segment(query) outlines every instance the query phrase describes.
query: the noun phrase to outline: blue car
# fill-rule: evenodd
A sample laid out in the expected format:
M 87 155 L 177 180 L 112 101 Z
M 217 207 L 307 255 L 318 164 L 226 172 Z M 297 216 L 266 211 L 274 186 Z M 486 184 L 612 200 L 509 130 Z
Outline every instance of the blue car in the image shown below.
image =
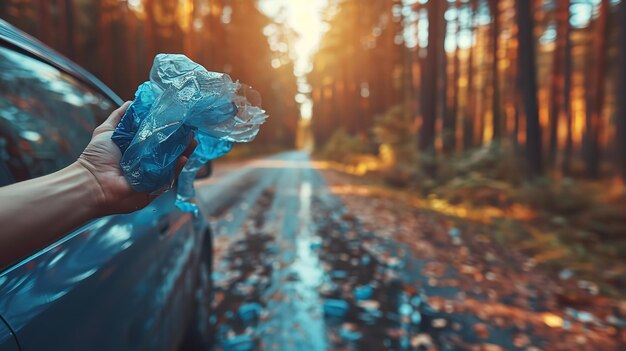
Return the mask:
M 205 348 L 211 343 L 208 328 L 211 286 L 211 234 L 206 220 L 179 212 L 174 205 L 174 194 L 168 191 L 145 209 L 131 214 L 111 216 L 92 221 L 27 257 L 21 258 L 10 266 L 0 267 L 0 351 L 63 350 L 169 350 Z M 123 101 L 95 77 L 41 43 L 0 20 L 0 186 L 48 174 L 68 165 L 76 159 L 90 140 L 92 131 Z M 4 202 L 12 199 L 0 198 Z

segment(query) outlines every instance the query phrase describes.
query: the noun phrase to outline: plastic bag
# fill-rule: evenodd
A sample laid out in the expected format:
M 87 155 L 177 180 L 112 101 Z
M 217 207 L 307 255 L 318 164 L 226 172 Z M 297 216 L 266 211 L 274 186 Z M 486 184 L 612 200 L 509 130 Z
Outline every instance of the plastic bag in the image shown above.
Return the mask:
M 222 156 L 231 150 L 233 142 L 249 142 L 257 135 L 260 126 L 268 117 L 260 105 L 260 97 L 255 91 L 232 80 L 228 75 L 209 71 L 181 54 L 159 54 L 155 58 L 150 74 L 150 80 L 141 84 L 135 94 L 135 98 L 125 113 L 113 134 L 112 139 L 123 153 L 120 165 L 127 180 L 135 191 L 159 194 L 173 187 L 176 162 L 185 150 L 194 136 L 198 143 L 178 179 L 177 205 L 182 211 L 198 213 L 196 206 L 187 201 L 194 195 L 193 183 L 197 171 L 210 160 Z

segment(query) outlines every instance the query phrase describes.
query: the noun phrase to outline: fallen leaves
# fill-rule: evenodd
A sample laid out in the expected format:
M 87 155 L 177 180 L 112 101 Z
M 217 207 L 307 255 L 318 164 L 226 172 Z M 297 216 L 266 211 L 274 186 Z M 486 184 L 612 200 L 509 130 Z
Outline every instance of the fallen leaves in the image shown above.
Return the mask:
M 487 339 L 489 336 L 489 329 L 487 325 L 483 323 L 476 323 L 473 328 L 475 333 L 479 338 L 483 339 Z
M 491 341 L 500 329 L 518 330 L 509 341 L 516 347 L 528 350 L 617 350 L 626 342 L 618 340 L 626 333 L 610 325 L 606 316 L 612 316 L 609 304 L 598 305 L 590 301 L 581 310 L 603 318 L 595 318 L 593 323 L 589 323 L 585 313 L 567 314 L 561 300 L 564 282 L 559 279 L 553 279 L 541 271 L 539 264 L 558 259 L 567 254 L 561 245 L 553 245 L 551 237 L 540 238 L 545 245 L 539 256 L 531 257 L 514 248 L 504 248 L 495 244 L 492 226 L 486 224 L 499 213 L 488 210 L 476 215 L 458 205 L 449 204 L 437 198 L 415 199 L 404 193 L 365 184 L 362 180 L 357 187 L 343 188 L 352 190 L 338 194 L 349 209 L 367 229 L 388 239 L 401 241 L 423 262 L 420 271 L 424 277 L 418 286 L 433 291 L 454 287 L 460 292 L 453 298 L 430 294 L 426 297 L 429 307 L 438 313 L 447 313 L 452 316 L 466 314 L 478 317 L 481 321 L 469 326 L 474 334 L 486 342 L 478 345 L 462 344 L 472 350 L 504 350 L 503 346 Z M 331 172 L 323 172 L 331 186 L 348 185 L 353 179 Z M 454 319 L 436 318 L 429 321 L 436 330 L 450 330 L 447 325 L 458 326 Z M 579 295 L 581 291 L 596 299 L 594 287 L 576 286 L 576 280 L 571 280 L 572 292 Z M 515 216 L 527 220 L 535 215 L 528 209 L 517 207 Z M 411 344 L 423 338 L 415 336 L 411 340 Z M 455 237 L 460 244 L 454 246 Z M 474 222 L 458 219 L 470 219 Z
M 544 323 L 548 326 L 552 328 L 559 328 L 563 327 L 563 318 L 559 316 L 552 313 L 543 313 L 541 317 Z

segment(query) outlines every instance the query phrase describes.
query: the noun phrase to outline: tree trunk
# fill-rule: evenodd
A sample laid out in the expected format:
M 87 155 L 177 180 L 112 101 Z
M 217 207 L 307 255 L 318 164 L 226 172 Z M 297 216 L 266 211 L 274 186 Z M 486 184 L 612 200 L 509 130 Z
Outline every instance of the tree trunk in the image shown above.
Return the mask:
M 617 128 L 617 136 L 615 144 L 617 149 L 618 171 L 620 172 L 622 179 L 626 181 L 626 40 L 623 39 L 626 38 L 626 1 L 622 1 L 620 5 L 619 13 L 617 22 L 620 26 L 619 45 L 619 76 L 617 101 L 618 101 L 616 120 Z
M 518 60 L 521 83 L 521 89 L 523 93 L 523 104 L 525 109 L 526 121 L 526 152 L 530 174 L 535 176 L 541 174 L 542 170 L 541 143 L 541 131 L 539 123 L 537 93 L 535 53 L 535 44 L 533 35 L 534 21 L 531 12 L 531 2 L 526 0 L 516 0 L 517 10 L 518 34 Z
M 38 27 L 38 38 L 45 44 L 50 45 L 51 26 L 50 25 L 51 21 L 50 20 L 50 12 L 49 3 L 46 1 L 37 1 Z
M 438 104 L 438 111 L 436 115 L 441 119 L 441 125 L 450 125 L 450 114 L 447 95 L 448 93 L 448 68 L 449 64 L 447 54 L 445 48 L 445 42 L 447 35 L 447 21 L 444 16 L 447 9 L 447 1 L 442 1 L 440 5 L 439 4 L 440 18 L 439 25 L 441 26 L 439 30 L 440 36 L 437 40 L 437 46 L 436 51 L 438 52 L 439 70 L 437 74 L 438 88 L 437 98 Z M 436 129 L 438 124 L 436 120 L 435 134 L 440 136 L 444 141 L 446 137 L 446 131 L 445 127 L 440 131 Z
M 560 116 L 565 109 L 565 103 L 564 99 L 565 95 L 564 87 L 565 83 L 564 69 L 565 49 L 567 38 L 569 34 L 569 6 L 570 0 L 557 1 L 556 19 L 557 33 L 556 31 L 555 47 L 553 55 L 551 83 L 550 90 L 549 123 L 549 147 L 548 162 L 550 166 L 554 166 L 556 162 L 558 139 L 557 133 Z
M 499 81 L 498 62 L 499 39 L 500 24 L 498 0 L 489 0 L 489 6 L 491 14 L 493 20 L 491 32 L 491 43 L 492 59 L 491 64 L 492 86 L 492 121 L 493 135 L 492 140 L 497 141 L 501 139 L 502 133 L 502 128 L 503 124 L 501 118 Z
M 152 60 L 156 54 L 156 25 L 154 17 L 154 13 L 153 0 L 145 0 L 145 10 L 146 16 L 144 26 L 145 49 L 148 60 Z
M 106 0 L 100 0 L 98 23 L 99 43 L 100 54 L 99 55 L 100 69 L 101 77 L 104 83 L 111 85 L 113 81 L 112 39 L 111 16 L 109 12 L 110 8 Z
M 68 27 L 68 23 L 66 7 L 66 0 L 60 0 L 55 2 L 53 6 L 54 6 L 56 15 L 54 16 L 55 18 L 54 25 L 56 30 L 57 30 L 54 36 L 55 38 L 55 43 L 51 46 L 64 55 L 69 57 L 68 50 L 69 39 Z
M 124 89 L 129 89 L 124 91 L 126 98 L 129 98 L 133 96 L 135 87 L 140 83 L 137 74 L 137 63 L 138 65 L 136 42 L 137 38 L 135 16 L 125 3 L 123 10 L 122 11 L 122 21 L 125 25 L 126 34 L 123 39 L 125 48 L 127 53 L 127 61 L 126 65 L 127 75 L 127 85 Z
M 440 50 L 438 50 L 441 40 L 441 22 L 443 19 L 443 2 L 439 1 L 429 1 L 427 6 L 429 25 L 429 37 L 427 47 L 427 55 L 424 61 L 422 92 L 422 123 L 419 135 L 419 141 L 418 143 L 420 150 L 430 152 L 434 151 L 434 142 L 435 126 L 437 106 L 437 99 L 438 85 L 437 74 L 440 70 L 439 65 L 438 58 Z
M 475 58 L 475 48 L 476 44 L 474 43 L 469 49 L 467 83 L 467 92 L 466 96 L 467 98 L 464 118 L 463 123 L 463 149 L 467 150 L 474 146 L 474 138 L 475 110 L 474 74 Z M 470 29 L 473 36 L 476 35 L 476 23 L 475 19 L 476 9 L 476 0 L 470 0 Z
M 595 30 L 595 34 L 593 50 L 596 56 L 591 78 L 590 107 L 589 111 L 590 115 L 586 120 L 585 130 L 587 134 L 587 141 L 588 149 L 586 153 L 587 175 L 593 178 L 598 178 L 600 174 L 600 137 L 603 128 L 602 121 L 602 115 L 605 97 L 605 84 L 606 62 L 607 46 L 606 39 L 608 34 L 607 17 L 609 4 L 609 0 L 602 0 L 600 6 L 600 11 Z
M 456 47 L 455 49 L 453 63 L 453 73 L 451 81 L 452 87 L 449 104 L 450 108 L 447 117 L 444 121 L 444 138 L 443 149 L 445 154 L 451 154 L 456 148 L 456 135 L 458 112 L 458 104 L 459 82 L 461 65 L 460 64 L 460 51 L 459 42 L 461 21 L 460 20 L 459 11 L 461 8 L 461 1 L 457 0 L 455 6 L 457 12 L 455 34 Z
M 512 143 L 515 152 L 519 152 L 519 145 L 518 141 L 520 110 L 521 106 L 519 97 L 519 93 L 520 86 L 519 82 L 517 48 L 517 26 L 514 25 L 511 32 L 511 38 L 507 46 L 509 61 L 510 62 L 506 80 L 508 86 L 507 93 L 507 97 L 510 108 L 506 115 L 507 120 L 510 119 L 510 127 L 508 122 L 506 125 L 506 132 Z
M 566 118 L 566 136 L 562 170 L 563 174 L 568 175 L 571 173 L 571 160 L 573 152 L 573 114 L 571 97 L 572 93 L 572 42 L 570 34 L 571 32 L 571 27 L 568 20 L 565 41 L 565 48 L 563 69 L 564 79 L 564 87 L 563 91 L 564 103 L 564 111 Z M 569 20 L 569 10 L 568 12 L 568 18 Z

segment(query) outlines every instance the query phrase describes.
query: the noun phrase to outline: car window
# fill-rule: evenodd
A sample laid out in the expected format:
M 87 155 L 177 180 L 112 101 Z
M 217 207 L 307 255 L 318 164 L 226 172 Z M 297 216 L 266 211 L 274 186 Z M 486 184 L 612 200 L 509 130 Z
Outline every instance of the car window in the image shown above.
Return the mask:
M 54 67 L 10 49 L 0 47 L 0 186 L 48 174 L 67 166 L 77 158 L 90 140 L 91 134 L 96 125 L 114 109 L 115 105 L 107 97 Z

